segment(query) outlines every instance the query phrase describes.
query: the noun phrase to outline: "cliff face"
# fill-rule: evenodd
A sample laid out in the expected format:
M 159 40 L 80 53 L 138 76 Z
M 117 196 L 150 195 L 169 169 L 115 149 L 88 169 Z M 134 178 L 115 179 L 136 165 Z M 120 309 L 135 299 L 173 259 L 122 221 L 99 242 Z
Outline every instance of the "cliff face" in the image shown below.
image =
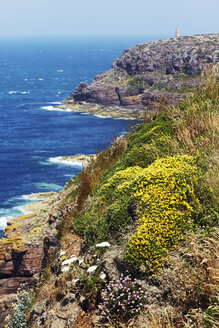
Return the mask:
M 112 65 L 112 69 L 100 75 L 96 76 L 93 82 L 89 85 L 83 82 L 79 84 L 74 93 L 64 100 L 65 103 L 70 104 L 74 103 L 97 104 L 107 106 L 119 106 L 128 110 L 134 109 L 140 111 L 147 109 L 152 109 L 153 105 L 160 102 L 161 98 L 168 98 L 168 104 L 176 104 L 182 99 L 193 92 L 199 86 L 200 82 L 199 75 L 207 64 L 215 63 L 219 61 L 219 34 L 214 34 L 210 35 L 200 35 L 188 37 L 181 37 L 144 43 L 125 50 L 122 56 L 114 61 Z
M 58 242 L 56 236 L 56 231 L 55 227 L 57 222 L 58 216 L 57 214 L 53 216 L 51 207 L 47 213 L 43 211 L 16 218 L 9 222 L 7 227 L 5 229 L 3 237 L 0 241 L 0 328 L 6 316 L 11 310 L 11 304 L 16 301 L 18 288 L 22 288 L 22 285 L 25 284 L 30 286 L 36 283 L 38 278 L 37 275 L 45 265 L 47 256 L 51 254 L 58 246 Z M 58 218 L 61 219 L 61 213 Z

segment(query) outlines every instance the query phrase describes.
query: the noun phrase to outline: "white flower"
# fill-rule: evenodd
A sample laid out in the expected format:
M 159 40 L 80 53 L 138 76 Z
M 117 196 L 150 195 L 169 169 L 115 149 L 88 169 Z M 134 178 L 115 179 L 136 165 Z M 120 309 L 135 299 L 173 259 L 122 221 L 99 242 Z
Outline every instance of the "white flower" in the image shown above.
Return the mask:
M 103 243 L 96 244 L 96 247 L 110 247 L 110 243 L 106 242 L 101 242 Z
M 73 253 L 73 255 L 71 255 L 71 258 L 75 258 L 76 257 Z
M 87 272 L 90 273 L 94 273 L 96 271 L 97 267 L 95 264 L 94 266 L 92 266 L 89 268 L 88 268 Z
M 64 272 L 68 272 L 70 269 L 70 267 L 68 266 L 63 267 L 61 270 L 64 274 Z
M 74 281 L 75 285 L 79 280 L 80 279 L 75 279 Z
M 60 256 L 62 256 L 66 254 L 66 251 L 61 251 L 60 254 Z
M 78 260 L 77 259 L 76 257 L 73 257 L 68 260 L 66 260 L 62 262 L 62 266 L 68 265 Z
M 100 278 L 102 280 L 104 280 L 106 278 L 106 274 L 105 273 L 101 273 Z
M 79 265 L 83 263 L 85 261 L 82 259 L 79 260 Z

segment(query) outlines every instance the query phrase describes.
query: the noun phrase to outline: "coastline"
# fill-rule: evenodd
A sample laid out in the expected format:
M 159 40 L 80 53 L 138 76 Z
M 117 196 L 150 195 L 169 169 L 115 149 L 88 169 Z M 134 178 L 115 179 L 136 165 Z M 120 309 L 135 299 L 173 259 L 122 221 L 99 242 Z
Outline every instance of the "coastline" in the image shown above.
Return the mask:
M 27 215 L 29 216 L 36 213 L 40 212 L 42 210 L 47 209 L 51 202 L 53 202 L 58 195 L 58 192 L 52 191 L 44 192 L 32 193 L 28 195 L 24 195 L 22 198 L 28 202 L 23 205 L 19 206 L 19 210 L 22 214 L 11 217 L 9 217 L 4 228 L 0 230 L 3 232 L 0 236 L 0 242 L 4 235 L 5 230 L 10 223 L 13 222 L 20 221 L 21 218 Z M 90 161 L 94 160 L 96 158 L 96 154 L 85 155 L 83 154 L 79 154 L 71 156 L 60 156 L 49 159 L 51 163 L 52 162 L 55 164 L 60 164 L 74 166 L 79 166 L 82 168 L 88 165 Z
M 71 317 L 73 324 L 84 326 L 85 318 L 95 327 L 103 323 L 93 303 L 99 300 L 88 286 L 88 293 L 83 291 L 85 279 L 91 277 L 92 269 L 100 269 L 94 274 L 104 276 L 101 286 L 118 278 L 124 271 L 126 264 L 124 255 L 127 248 L 127 242 L 136 230 L 136 222 L 141 214 L 135 200 L 131 204 L 123 198 L 124 190 L 134 181 L 134 187 L 127 192 L 127 200 L 135 198 L 137 188 L 143 196 L 152 190 L 151 196 L 158 185 L 165 182 L 166 175 L 161 178 L 160 167 L 165 173 L 166 167 L 161 167 L 162 161 L 171 158 L 176 166 L 179 157 L 186 157 L 185 166 L 187 165 L 189 156 L 178 141 L 175 127 L 181 124 L 183 130 L 186 116 L 182 116 L 184 108 L 173 112 L 177 116 L 160 115 L 156 121 L 148 124 L 122 143 L 121 154 L 116 158 L 118 147 L 112 147 L 104 159 L 107 164 L 103 173 L 104 161 L 100 158 L 97 168 L 87 175 L 89 179 L 81 182 L 73 178 L 66 188 L 57 193 L 53 192 L 34 193 L 23 197 L 28 203 L 20 207 L 25 215 L 11 219 L 5 229 L 3 240 L 0 240 L 0 327 L 2 313 L 4 318 L 10 307 L 10 302 L 14 302 L 17 290 L 23 282 L 32 284 L 42 277 L 38 286 L 44 281 L 43 289 L 38 289 L 36 300 L 30 311 L 30 318 L 32 326 L 67 326 Z M 201 311 L 198 298 L 197 305 L 191 299 L 198 297 L 197 286 L 208 284 L 215 271 L 205 273 L 207 268 L 201 266 L 207 252 L 199 252 L 200 260 L 195 263 L 197 251 L 203 248 L 204 240 L 197 244 L 196 235 L 200 239 L 197 229 L 193 236 L 189 229 L 189 238 L 183 240 L 183 250 L 178 245 L 173 249 L 165 249 L 172 252 L 160 271 L 152 275 L 148 266 L 138 272 L 127 267 L 133 277 L 147 293 L 147 307 L 152 306 L 157 313 L 172 309 L 177 312 L 176 323 L 181 312 L 193 322 Z M 95 104 L 66 102 L 64 110 L 118 119 L 138 119 L 141 117 L 121 117 L 122 106 L 107 107 Z M 48 160 L 54 164 L 78 166 L 82 168 L 91 162 L 91 169 L 96 155 L 56 156 Z M 132 218 L 133 226 L 127 229 L 119 240 L 113 240 L 111 231 L 103 240 L 103 229 L 121 232 L 123 218 Z M 97 172 L 113 183 L 97 184 L 96 190 L 105 190 L 102 194 L 96 193 L 94 188 L 89 191 L 87 181 L 98 180 Z M 155 224 L 160 207 L 160 199 L 155 203 L 150 202 L 155 213 L 142 213 L 151 217 Z M 152 184 L 148 178 L 148 187 L 142 186 L 142 172 L 152 172 L 154 180 Z M 86 247 L 85 230 L 93 237 L 97 235 L 99 240 L 90 247 Z M 174 190 L 169 202 L 169 190 L 165 196 L 165 188 L 162 188 L 165 206 L 170 205 L 171 212 L 173 207 Z M 81 237 L 75 236 L 72 227 L 73 218 L 79 222 L 82 233 Z M 134 324 L 141 327 L 146 316 L 145 311 L 134 317 Z M 188 196 L 188 209 L 194 205 L 195 216 L 195 205 L 199 201 L 194 190 L 194 199 Z M 164 221 L 165 229 L 159 229 L 166 238 L 173 232 Z M 108 244 L 106 252 L 96 252 L 94 248 L 104 244 Z M 187 177 L 186 167 L 185 171 L 176 171 L 177 176 Z M 192 180 L 188 174 L 188 191 L 193 188 Z M 210 301 L 210 293 L 201 290 L 201 301 L 204 294 Z M 184 285 L 185 275 L 192 272 L 191 279 L 188 274 L 188 284 Z M 134 114 L 134 110 L 125 108 L 123 112 Z M 139 167 L 139 181 L 133 166 Z M 173 137 L 173 150 L 167 143 Z M 150 261 L 150 253 L 146 247 L 143 254 L 147 254 Z M 79 198 L 85 189 L 85 201 Z M 63 265 L 76 262 L 78 267 Z M 114 219 L 118 222 L 113 229 L 111 223 Z M 76 207 L 81 210 L 80 215 L 75 214 Z M 116 174 L 109 164 L 116 165 Z M 134 174 L 127 177 L 127 169 Z M 209 256 L 209 263 L 213 263 L 214 258 Z M 189 313 L 194 313 L 194 319 L 190 319 Z M 191 240 L 195 242 L 196 250 L 192 246 Z M 148 209 L 147 197 L 144 208 Z M 197 138 L 202 139 L 202 130 Z M 152 248 L 155 239 L 151 238 Z M 143 164 L 139 166 L 139 157 Z M 117 174 L 120 170 L 122 179 Z M 210 251 L 216 247 L 212 244 Z M 181 179 L 178 184 L 181 190 Z M 196 215 L 200 215 L 199 207 Z M 166 230 L 171 232 L 165 236 Z M 180 169 L 184 166 L 179 162 Z M 198 277 L 196 282 L 193 274 Z M 107 220 L 98 220 L 103 217 Z M 188 271 L 184 271 L 185 265 Z M 185 212 L 185 217 L 189 217 Z M 90 216 L 91 220 L 86 219 Z
M 135 109 L 124 107 L 125 108 L 118 106 L 106 106 L 98 104 L 93 104 L 85 102 L 63 102 L 63 104 L 55 107 L 58 108 L 65 110 L 69 110 L 69 109 L 73 112 L 78 112 L 90 114 L 95 115 L 100 117 L 120 119 L 143 119 L 144 115 L 144 110 Z
M 89 164 L 90 161 L 96 158 L 96 154 L 85 155 L 83 154 L 76 154 L 78 155 L 68 156 L 61 156 L 50 158 L 50 160 L 49 161 L 55 164 L 61 164 L 75 166 L 79 166 L 83 167 Z
M 56 192 L 40 192 L 38 193 L 33 193 L 29 195 L 26 196 L 26 199 L 30 200 L 31 202 L 20 207 L 21 211 L 28 215 L 32 214 L 32 213 L 41 211 L 42 209 L 46 209 L 53 200 L 54 200 L 58 193 Z M 16 217 L 12 219 L 7 222 L 10 222 L 15 219 L 16 221 Z

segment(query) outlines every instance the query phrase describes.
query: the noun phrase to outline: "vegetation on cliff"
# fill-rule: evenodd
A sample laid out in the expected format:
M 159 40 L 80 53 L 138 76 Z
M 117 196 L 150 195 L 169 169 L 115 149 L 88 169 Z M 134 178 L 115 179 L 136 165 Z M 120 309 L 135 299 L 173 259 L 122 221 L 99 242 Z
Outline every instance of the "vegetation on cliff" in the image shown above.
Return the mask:
M 61 206 L 67 206 L 68 210 L 57 225 L 61 252 L 56 254 L 44 270 L 44 278 L 38 286 L 35 304 L 29 314 L 29 327 L 54 327 L 59 321 L 60 327 L 104 327 L 197 327 L 218 327 L 218 273 L 218 209 L 219 205 L 218 180 L 219 119 L 218 115 L 219 93 L 219 83 L 217 77 L 217 68 L 212 68 L 213 73 L 206 72 L 203 76 L 203 86 L 198 92 L 177 106 L 163 110 L 162 103 L 159 113 L 140 124 L 125 137 L 117 138 L 111 147 L 97 155 L 79 175 L 68 182 L 64 190 L 60 193 Z M 136 301 L 137 294 L 146 295 L 147 306 L 140 301 Z M 128 321 L 122 314 L 123 306 L 128 312 Z M 134 288 L 127 291 L 126 280 Z M 118 298 L 112 302 L 112 296 Z M 68 316 L 63 314 L 63 307 Z M 130 304 L 130 297 L 134 303 Z
M 144 122 L 126 137 L 117 139 L 109 149 L 98 154 L 96 159 L 76 178 L 69 182 L 66 187 L 66 201 L 74 204 L 71 213 L 63 223 L 60 232 L 61 241 L 75 232 L 81 235 L 86 241 L 84 249 L 97 253 L 101 261 L 101 268 L 107 270 L 102 263 L 119 247 L 124 250 L 120 260 L 114 256 L 118 274 L 127 270 L 134 276 L 139 276 L 142 284 L 153 284 L 151 274 L 155 275 L 154 282 L 164 279 L 168 267 L 171 284 L 170 288 L 172 296 L 166 301 L 164 292 L 162 301 L 166 306 L 171 304 L 169 322 L 159 327 L 189 327 L 189 320 L 192 327 L 216 327 L 216 264 L 218 257 L 217 250 L 211 254 L 212 247 L 218 247 L 216 237 L 218 214 L 218 131 L 219 121 L 218 114 L 219 84 L 215 74 L 205 74 L 205 86 L 197 93 L 180 104 L 158 114 L 149 122 Z M 145 320 L 154 321 L 153 328 L 166 320 L 161 314 L 155 320 L 154 314 L 146 311 L 140 321 Z M 114 250 L 98 253 L 95 244 L 106 240 L 116 246 Z M 96 277 L 92 282 L 101 288 L 102 285 Z M 115 270 L 111 268 L 112 272 L 106 272 L 109 280 Z M 186 271 L 188 282 L 183 281 Z M 179 289 L 180 297 L 174 289 Z

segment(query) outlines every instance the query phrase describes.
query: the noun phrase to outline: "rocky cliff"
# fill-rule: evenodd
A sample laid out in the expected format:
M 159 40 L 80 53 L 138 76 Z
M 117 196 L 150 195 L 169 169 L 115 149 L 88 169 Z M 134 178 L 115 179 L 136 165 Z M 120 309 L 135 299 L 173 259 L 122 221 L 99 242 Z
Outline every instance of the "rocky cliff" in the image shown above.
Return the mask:
M 61 210 L 56 210 L 59 202 L 55 197 L 51 197 L 49 202 L 40 202 L 44 208 L 34 213 L 15 218 L 7 223 L 3 237 L 0 241 L 0 327 L 6 316 L 11 310 L 11 305 L 16 300 L 18 288 L 22 288 L 23 284 L 31 286 L 35 284 L 38 278 L 38 274 L 46 264 L 47 256 L 51 254 L 59 245 L 56 237 L 57 231 L 55 227 L 62 217 L 64 212 Z M 40 203 L 36 203 L 36 206 L 40 208 Z
M 81 173 L 78 177 L 72 179 L 47 208 L 37 213 L 9 222 L 0 245 L 0 308 L 2 320 L 9 311 L 11 303 L 15 298 L 17 289 L 22 282 L 34 283 L 37 273 L 42 273 L 35 290 L 36 296 L 29 311 L 28 320 L 28 327 L 60 328 L 81 327 L 111 327 L 114 319 L 117 327 L 204 327 L 206 323 L 216 321 L 214 311 L 216 295 L 218 260 L 218 237 L 216 228 L 218 207 L 216 197 L 218 133 L 218 80 L 213 75 L 206 79 L 206 86 L 184 102 L 159 114 L 150 122 L 141 124 L 136 130 L 123 138 L 119 138 L 106 151 L 99 153 Z M 191 92 L 195 85 L 199 87 L 200 79 L 196 77 L 208 62 L 218 61 L 217 45 L 218 35 L 213 35 L 165 40 L 134 47 L 114 62 L 112 70 L 97 77 L 91 85 L 81 85 L 67 101 L 68 107 L 71 102 L 83 106 L 102 99 L 99 92 L 100 99 L 94 95 L 91 102 L 79 96 L 98 85 L 105 91 L 115 83 L 120 100 L 115 106 L 120 111 L 140 112 L 142 103 L 121 105 L 121 91 L 131 89 L 129 82 L 137 80 L 137 90 L 142 86 L 143 90 L 136 94 L 137 98 L 146 94 L 145 82 L 139 76 L 149 76 L 155 79 L 147 82 L 147 89 L 158 97 L 163 97 L 164 91 L 155 85 L 165 77 L 176 83 L 188 83 L 189 93 L 167 92 L 175 96 L 168 101 L 178 100 Z M 130 275 L 146 293 L 147 306 L 127 324 L 123 309 L 120 316 L 109 316 L 104 308 L 103 296 L 102 291 L 114 280 L 122 279 L 122 275 Z M 184 55 L 193 58 L 192 70 L 182 60 L 169 67 L 171 52 L 164 59 L 158 50 L 160 68 L 145 59 L 145 67 L 141 58 L 149 46 L 155 62 L 156 53 L 152 53 L 151 46 L 166 45 L 172 42 L 178 44 L 181 40 L 190 44 Z M 204 53 L 202 57 L 191 57 L 191 40 L 203 45 L 206 53 L 208 41 L 211 55 Z M 120 304 L 115 302 L 109 310 L 113 312 L 115 307 L 120 312 Z M 137 49 L 139 56 L 135 59 L 136 65 L 132 60 Z M 151 98 L 150 102 L 155 103 L 157 98 Z M 51 261 L 45 266 L 48 255 Z M 127 253 L 127 243 L 132 253 Z M 121 74 L 120 80 L 114 77 Z M 112 84 L 108 79 L 112 75 Z M 125 302 L 129 301 L 128 293 Z M 98 106 L 110 107 L 106 104 Z M 142 251 L 138 251 L 139 244 Z
M 106 109 L 111 107 L 111 112 L 118 111 L 122 112 L 123 115 L 130 116 L 142 115 L 143 111 L 154 109 L 161 104 L 161 107 L 167 101 L 169 106 L 176 104 L 197 89 L 200 84 L 200 74 L 207 64 L 215 63 L 219 61 L 219 34 L 211 34 L 207 35 L 186 36 L 144 43 L 125 50 L 122 56 L 114 61 L 112 65 L 112 69 L 100 75 L 96 76 L 93 82 L 89 85 L 83 82 L 79 84 L 74 93 L 64 100 L 67 107 L 72 106 L 74 110 L 78 110 L 92 111 L 92 106 L 96 112 L 102 111 L 104 115 L 104 107 L 107 115 L 111 113 Z

